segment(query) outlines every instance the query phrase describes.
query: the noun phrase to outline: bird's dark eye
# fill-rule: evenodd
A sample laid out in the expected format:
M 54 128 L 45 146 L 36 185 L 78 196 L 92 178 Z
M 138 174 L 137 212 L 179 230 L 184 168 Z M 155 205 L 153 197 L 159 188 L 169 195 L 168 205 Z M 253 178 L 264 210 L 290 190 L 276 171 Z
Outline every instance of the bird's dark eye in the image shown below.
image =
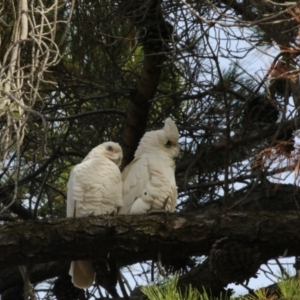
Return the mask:
M 113 152 L 113 150 L 114 150 L 112 146 L 108 146 L 106 149 L 108 150 L 106 151 Z
M 170 148 L 172 147 L 172 142 L 171 141 L 167 141 L 167 144 L 166 142 L 165 147 Z

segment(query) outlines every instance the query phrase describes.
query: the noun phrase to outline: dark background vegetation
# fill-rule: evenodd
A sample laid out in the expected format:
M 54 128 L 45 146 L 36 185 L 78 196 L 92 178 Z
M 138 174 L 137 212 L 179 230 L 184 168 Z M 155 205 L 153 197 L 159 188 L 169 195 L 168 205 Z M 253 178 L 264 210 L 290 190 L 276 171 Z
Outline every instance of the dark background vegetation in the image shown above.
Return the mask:
M 4 0 L 0 6 L 0 151 L 1 161 L 0 186 L 1 220 L 3 225 L 0 229 L 0 293 L 3 299 L 23 299 L 29 286 L 27 280 L 34 284 L 45 283 L 36 287 L 36 297 L 51 299 L 101 299 L 109 297 L 97 285 L 88 291 L 74 289 L 68 275 L 69 261 L 78 258 L 106 259 L 108 251 L 128 280 L 143 279 L 145 284 L 158 272 L 151 261 L 157 262 L 159 253 L 166 270 L 170 273 L 180 271 L 179 286 L 183 290 L 189 283 L 201 291 L 203 286 L 215 295 L 225 291 L 228 284 L 234 282 L 247 284 L 247 280 L 256 274 L 261 264 L 284 255 L 297 256 L 300 252 L 298 176 L 299 170 L 299 153 L 295 140 L 298 131 L 300 96 L 299 86 L 300 8 L 296 1 L 212 0 L 82 1 L 28 1 Z M 134 217 L 110 216 L 65 221 L 66 185 L 70 171 L 95 145 L 111 140 L 121 143 L 124 154 L 122 168 L 130 162 L 140 139 L 145 131 L 161 128 L 165 118 L 171 116 L 180 130 L 181 153 L 176 161 L 176 177 L 178 188 L 177 214 L 171 215 Z M 294 185 L 284 183 L 285 178 L 293 173 Z M 132 263 L 142 263 L 136 273 Z

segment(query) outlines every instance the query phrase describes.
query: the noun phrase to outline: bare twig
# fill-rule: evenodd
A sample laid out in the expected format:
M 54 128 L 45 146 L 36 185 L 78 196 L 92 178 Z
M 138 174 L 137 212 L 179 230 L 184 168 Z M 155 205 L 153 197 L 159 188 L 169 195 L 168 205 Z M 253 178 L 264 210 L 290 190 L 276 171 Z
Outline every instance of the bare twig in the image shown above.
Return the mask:
M 24 283 L 24 300 L 37 300 L 34 289 L 31 283 L 30 282 L 30 273 L 27 266 L 23 265 L 20 265 L 19 267 Z

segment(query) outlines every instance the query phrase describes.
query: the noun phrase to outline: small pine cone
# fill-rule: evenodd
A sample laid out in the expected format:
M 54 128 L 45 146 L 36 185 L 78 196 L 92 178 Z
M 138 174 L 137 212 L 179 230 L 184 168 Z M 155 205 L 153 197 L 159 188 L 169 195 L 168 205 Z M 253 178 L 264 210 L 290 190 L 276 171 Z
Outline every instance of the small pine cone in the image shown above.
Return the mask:
M 68 275 L 64 275 L 66 276 L 61 276 L 59 277 L 55 280 L 54 285 L 52 291 L 57 300 L 67 300 L 71 299 L 76 300 L 86 300 L 85 294 L 83 289 L 76 288 L 71 281 L 71 277 Z
M 262 262 L 258 248 L 258 247 L 252 245 L 248 242 L 236 239 L 230 239 L 226 237 L 216 241 L 212 248 L 210 252 L 209 260 L 210 268 L 221 280 L 227 283 L 235 282 L 236 283 L 242 283 L 247 280 L 251 277 L 256 277 L 256 273 Z
M 274 123 L 278 120 L 279 114 L 279 110 L 277 106 L 275 105 L 277 104 L 276 100 L 269 98 L 264 95 L 257 95 L 247 102 L 245 109 L 245 114 L 246 120 L 250 123 L 257 122 L 270 123 Z

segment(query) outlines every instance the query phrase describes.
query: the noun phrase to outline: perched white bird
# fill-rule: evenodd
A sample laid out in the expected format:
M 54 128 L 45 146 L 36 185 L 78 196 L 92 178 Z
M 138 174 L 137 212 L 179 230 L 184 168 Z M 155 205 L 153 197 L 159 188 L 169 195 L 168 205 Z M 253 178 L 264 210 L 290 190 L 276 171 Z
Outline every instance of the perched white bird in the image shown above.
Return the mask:
M 67 202 L 67 217 L 83 217 L 91 215 L 95 215 L 110 214 L 115 212 L 123 205 L 122 196 L 122 180 L 119 168 L 123 157 L 122 150 L 118 143 L 111 142 L 105 142 L 91 150 L 81 163 L 77 165 L 72 169 L 68 183 Z M 92 285 L 95 277 L 95 272 L 91 261 L 85 260 L 72 261 L 69 273 L 71 275 L 73 284 L 79 288 L 87 288 Z
M 164 209 L 171 212 L 175 210 L 177 199 L 177 191 L 175 179 L 175 167 L 174 158 L 179 155 L 179 148 L 178 143 L 179 135 L 177 127 L 171 118 L 166 118 L 163 129 L 149 132 L 144 134 L 136 151 L 134 160 L 125 168 L 122 174 L 123 184 L 123 207 L 119 210 L 118 214 L 144 214 L 153 209 Z M 146 191 L 147 195 L 144 194 Z

